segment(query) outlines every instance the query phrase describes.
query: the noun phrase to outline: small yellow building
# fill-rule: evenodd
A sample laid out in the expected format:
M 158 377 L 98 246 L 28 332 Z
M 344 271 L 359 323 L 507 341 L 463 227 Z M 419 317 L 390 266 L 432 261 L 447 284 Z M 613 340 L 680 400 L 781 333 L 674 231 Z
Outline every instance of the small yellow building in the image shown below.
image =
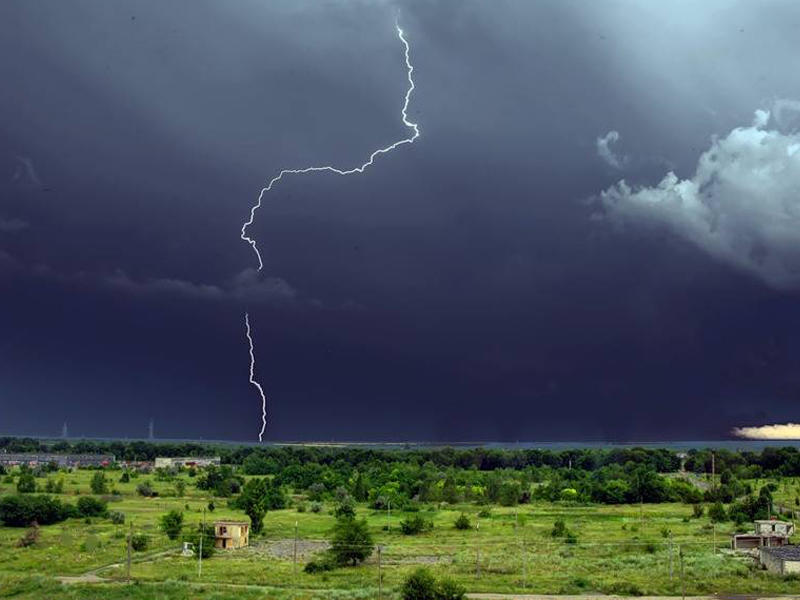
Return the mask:
M 215 531 L 215 548 L 222 549 L 227 549 L 240 548 L 248 546 L 249 540 L 249 523 L 241 521 L 217 521 L 214 523 Z

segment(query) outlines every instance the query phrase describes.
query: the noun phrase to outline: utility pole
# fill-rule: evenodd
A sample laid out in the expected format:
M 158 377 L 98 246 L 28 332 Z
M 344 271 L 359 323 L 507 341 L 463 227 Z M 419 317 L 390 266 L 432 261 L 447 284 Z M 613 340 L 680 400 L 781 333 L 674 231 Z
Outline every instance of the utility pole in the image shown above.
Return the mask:
M 378 580 L 379 596 L 379 600 L 382 600 L 382 546 L 378 545 L 377 549 L 378 555 Z
M 672 533 L 670 530 L 669 535 L 669 577 L 671 581 L 673 577 L 673 544 Z
M 297 577 L 297 557 L 298 535 L 298 521 L 295 521 L 294 534 L 293 562 L 293 584 L 296 589 Z
M 131 568 L 132 546 L 133 522 L 131 521 L 130 523 L 128 539 L 127 540 L 127 580 L 129 584 L 131 580 Z
M 682 546 L 679 545 L 680 570 L 681 582 L 681 586 L 682 600 L 685 600 L 685 590 L 684 567 L 684 556 Z
M 198 578 L 200 578 L 202 573 L 202 565 L 203 543 L 206 529 L 205 526 L 205 513 L 207 509 L 203 508 L 203 513 L 201 529 L 200 536 L 198 558 Z
M 476 577 L 480 579 L 480 546 L 479 542 L 477 542 L 476 553 Z M 476 532 L 478 531 L 479 527 L 479 523 L 476 523 Z

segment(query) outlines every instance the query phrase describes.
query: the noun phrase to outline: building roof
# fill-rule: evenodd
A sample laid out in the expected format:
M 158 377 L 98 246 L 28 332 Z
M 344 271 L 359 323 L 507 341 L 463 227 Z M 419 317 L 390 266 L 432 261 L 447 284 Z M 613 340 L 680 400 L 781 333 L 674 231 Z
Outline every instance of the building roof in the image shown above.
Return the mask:
M 215 521 L 214 523 L 215 527 L 217 525 L 249 525 L 249 523 L 245 521 L 223 520 L 219 521 Z
M 761 523 L 770 524 L 776 524 L 778 523 L 791 524 L 791 523 L 787 521 L 783 521 L 776 518 L 771 518 L 773 519 L 761 520 L 755 520 L 754 523 L 763 524 Z
M 788 561 L 800 561 L 800 546 L 794 545 L 786 545 L 788 546 L 776 547 L 767 547 L 761 548 L 762 551 L 768 553 L 777 558 Z

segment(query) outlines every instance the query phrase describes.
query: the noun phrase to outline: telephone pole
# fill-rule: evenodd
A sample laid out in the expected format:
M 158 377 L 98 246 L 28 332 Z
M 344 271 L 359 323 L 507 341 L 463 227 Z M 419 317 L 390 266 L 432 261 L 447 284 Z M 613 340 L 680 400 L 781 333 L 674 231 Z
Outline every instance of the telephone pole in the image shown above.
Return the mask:
M 202 573 L 202 565 L 203 543 L 206 529 L 205 526 L 205 515 L 207 509 L 203 508 L 203 513 L 199 544 L 198 559 L 198 578 L 200 578 Z

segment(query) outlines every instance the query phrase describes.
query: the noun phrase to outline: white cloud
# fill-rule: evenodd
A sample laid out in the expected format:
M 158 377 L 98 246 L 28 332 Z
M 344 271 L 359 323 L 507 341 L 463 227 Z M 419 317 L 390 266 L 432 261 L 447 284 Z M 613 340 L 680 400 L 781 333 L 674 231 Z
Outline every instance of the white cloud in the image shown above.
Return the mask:
M 667 227 L 719 259 L 759 276 L 770 285 L 781 288 L 800 288 L 800 133 L 785 133 L 769 128 L 770 111 L 757 110 L 752 125 L 734 129 L 724 138 L 712 139 L 710 148 L 700 156 L 694 176 L 680 180 L 671 170 L 657 186 L 633 188 L 623 180 L 600 194 L 607 217 L 625 222 Z
M 775 439 L 779 440 L 800 439 L 800 424 L 790 423 L 779 424 L 751 427 L 734 428 L 733 433 L 740 437 L 751 439 Z
M 605 136 L 596 138 L 596 144 L 597 154 L 608 164 L 616 169 L 622 169 L 628 161 L 627 157 L 623 155 L 617 155 L 610 146 L 620 140 L 620 135 L 617 131 L 613 130 L 608 132 Z

